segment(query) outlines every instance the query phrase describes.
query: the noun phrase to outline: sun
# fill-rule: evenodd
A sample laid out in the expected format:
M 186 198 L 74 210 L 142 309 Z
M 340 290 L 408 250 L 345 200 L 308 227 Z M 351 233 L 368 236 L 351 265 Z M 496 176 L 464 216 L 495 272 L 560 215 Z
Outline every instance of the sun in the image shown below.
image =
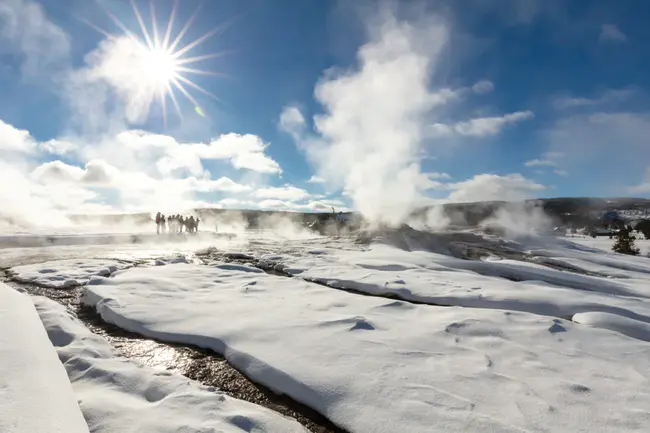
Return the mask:
M 141 47 L 141 58 L 139 68 L 143 79 L 151 84 L 156 90 L 165 92 L 180 76 L 179 65 L 171 52 L 159 47 L 150 48 L 143 45 Z
M 164 123 L 167 124 L 167 100 L 172 102 L 179 117 L 183 117 L 177 97 L 176 92 L 180 93 L 194 105 L 194 111 L 198 113 L 206 113 L 192 93 L 192 89 L 219 101 L 217 97 L 194 82 L 188 75 L 224 75 L 213 71 L 191 67 L 195 63 L 222 56 L 223 52 L 191 56 L 187 55 L 206 40 L 225 30 L 226 25 L 213 29 L 183 45 L 180 44 L 199 12 L 201 3 L 194 11 L 190 18 L 185 22 L 180 31 L 174 35 L 174 27 L 179 1 L 175 0 L 164 32 L 159 32 L 154 0 L 149 0 L 151 28 L 148 28 L 142 15 L 134 0 L 129 0 L 140 27 L 141 36 L 128 29 L 116 16 L 100 3 L 109 18 L 122 30 L 124 36 L 117 36 L 102 29 L 82 18 L 81 20 L 110 39 L 128 38 L 136 48 L 131 51 L 132 56 L 128 68 L 128 73 L 150 93 L 150 99 L 160 101 Z

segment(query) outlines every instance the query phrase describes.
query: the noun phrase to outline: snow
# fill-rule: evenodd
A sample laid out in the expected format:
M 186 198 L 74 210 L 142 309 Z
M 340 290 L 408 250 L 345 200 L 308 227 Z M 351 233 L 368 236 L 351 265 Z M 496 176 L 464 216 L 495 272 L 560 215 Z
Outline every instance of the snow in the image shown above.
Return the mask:
M 29 297 L 16 291 L 0 282 L 0 433 L 88 433 L 88 428 L 77 403 L 65 371 L 58 359 Z
M 577 323 L 595 327 L 613 330 L 631 337 L 646 341 L 650 341 L 650 324 L 646 322 L 641 321 L 615 314 L 603 312 L 587 312 L 574 315 L 572 320 Z
M 111 433 L 177 433 L 222 432 L 226 433 L 257 432 L 306 432 L 300 424 L 262 407 L 229 397 L 211 388 L 202 386 L 179 375 L 144 367 L 134 362 L 116 356 L 108 342 L 90 331 L 59 304 L 46 298 L 36 297 L 34 303 L 61 360 L 64 365 L 91 431 Z
M 291 275 L 339 289 L 348 289 L 379 296 L 391 295 L 405 300 L 438 305 L 507 309 L 557 317 L 569 318 L 575 314 L 588 311 L 607 312 L 650 322 L 650 303 L 640 302 L 636 298 L 650 296 L 647 286 L 648 273 L 631 273 L 626 281 L 575 274 L 544 267 L 538 264 L 511 260 L 502 260 L 489 262 L 465 260 L 425 251 L 405 251 L 383 245 L 374 245 L 371 249 L 363 251 L 343 251 L 318 258 L 299 256 L 272 256 L 278 263 L 275 267 Z M 582 260 L 593 267 L 598 266 L 601 272 L 618 275 L 620 271 Z M 557 248 L 552 252 L 557 256 L 566 254 L 565 249 Z M 562 263 L 567 258 L 556 258 L 555 263 Z M 619 255 L 615 255 L 619 263 L 625 260 Z M 647 279 L 634 279 L 630 277 L 643 277 Z M 262 258 L 269 262 L 269 255 Z M 650 273 L 650 260 L 647 265 Z
M 570 238 L 571 241 L 576 243 L 582 245 L 607 251 L 611 251 L 611 249 L 616 240 L 615 239 L 611 239 L 607 236 L 594 238 L 588 237 L 574 237 Z M 643 238 L 643 234 L 635 233 L 636 239 L 635 243 L 638 248 L 640 248 L 642 255 L 650 254 L 650 240 Z
M 51 246 L 30 248 L 23 246 L 39 243 L 28 239 L 4 249 L 0 238 L 0 260 L 16 278 L 65 289 L 65 280 L 85 285 L 85 302 L 96 307 L 104 319 L 132 331 L 158 339 L 206 347 L 220 353 L 252 379 L 308 405 L 350 432 L 396 432 L 463 431 L 642 432 L 650 422 L 650 342 L 650 259 L 611 253 L 612 239 L 530 237 L 509 241 L 473 233 L 391 233 L 368 244 L 349 238 L 302 237 L 293 239 L 261 231 L 232 239 L 199 236 L 181 241 L 143 236 L 134 244 L 126 236 L 106 235 L 106 245 L 91 244 L 97 235 L 59 236 Z M 223 396 L 184 378 L 146 368 L 116 356 L 106 341 L 94 335 L 56 304 L 38 298 L 36 304 L 68 372 L 72 385 L 93 432 L 182 431 L 184 426 L 198 431 L 247 431 L 240 415 L 267 431 L 302 431 L 299 425 L 265 409 Z M 252 265 L 281 272 L 293 278 L 270 275 Z M 650 244 L 636 241 L 643 251 Z
M 327 281 L 339 278 L 371 293 L 383 278 L 385 290 L 401 295 L 418 293 L 436 296 L 436 291 L 455 302 L 464 299 L 480 308 L 419 305 L 377 297 L 354 294 L 294 278 L 269 275 L 246 265 L 199 266 L 182 264 L 124 270 L 111 278 L 93 277 L 86 290 L 85 302 L 95 307 L 105 320 L 150 337 L 206 347 L 222 354 L 249 377 L 310 406 L 350 432 L 484 432 L 488 431 L 619 432 L 641 432 L 650 422 L 650 387 L 649 344 L 639 338 L 650 315 L 639 283 L 635 281 L 609 285 L 609 279 L 583 276 L 527 264 L 454 260 L 444 255 L 375 245 L 366 249 L 337 250 L 323 245 L 316 256 L 298 252 L 291 256 L 301 278 L 320 262 Z M 605 310 L 618 318 L 607 323 L 603 316 L 577 315 L 576 321 L 590 322 L 588 326 L 557 318 Z M 531 278 L 520 284 L 497 277 L 505 270 Z M 557 247 L 556 255 L 562 255 L 565 247 Z M 583 283 L 589 291 L 576 288 Z
M 62 289 L 75 287 L 87 283 L 92 276 L 100 275 L 108 276 L 120 269 L 124 269 L 133 265 L 130 263 L 116 260 L 96 259 L 68 259 L 14 267 L 10 269 L 11 276 L 18 281 L 36 284 L 42 286 Z

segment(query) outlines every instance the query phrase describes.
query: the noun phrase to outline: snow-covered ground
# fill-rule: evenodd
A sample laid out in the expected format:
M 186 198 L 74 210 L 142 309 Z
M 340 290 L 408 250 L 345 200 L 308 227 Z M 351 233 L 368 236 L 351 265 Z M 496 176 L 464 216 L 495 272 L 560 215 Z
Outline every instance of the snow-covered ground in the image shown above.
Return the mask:
M 181 376 L 145 367 L 115 355 L 110 345 L 103 339 L 90 331 L 55 301 L 39 297 L 34 300 L 39 315 L 67 371 L 84 416 L 91 432 L 152 433 L 205 432 L 211 431 L 229 433 L 252 432 L 267 432 L 306 433 L 305 429 L 298 423 L 262 407 L 229 397 L 211 388 L 199 385 Z
M 587 237 L 581 237 L 577 236 L 573 238 L 569 238 L 570 240 L 579 244 L 608 251 L 610 251 L 616 239 L 610 239 L 607 236 L 595 238 Z M 642 234 L 635 233 L 636 238 L 635 244 L 641 251 L 642 256 L 650 253 L 650 240 L 644 239 Z
M 0 258 L 11 259 L 13 275 L 42 284 L 73 279 L 82 283 L 89 278 L 83 302 L 95 307 L 105 320 L 131 331 L 163 340 L 206 347 L 222 354 L 248 377 L 313 408 L 350 432 L 440 431 L 641 432 L 650 424 L 650 259 L 608 253 L 612 240 L 531 238 L 511 242 L 468 234 L 392 234 L 369 243 L 350 238 L 301 237 L 298 241 L 259 232 L 248 237 L 176 244 L 113 245 L 85 247 L 78 245 L 0 250 Z M 272 423 L 288 422 L 267 411 L 238 401 L 213 402 L 214 393 L 176 377 L 158 375 L 115 358 L 106 345 L 49 300 L 36 300 L 41 317 L 52 337 L 86 416 L 98 412 L 107 432 L 122 432 L 142 409 L 158 416 L 155 406 L 183 425 L 201 425 L 206 410 L 220 414 L 224 429 L 240 425 L 224 414 L 233 412 L 270 431 L 291 431 L 291 426 L 278 428 Z M 155 379 L 165 396 L 162 403 L 147 401 L 147 391 Z M 134 383 L 132 396 L 104 376 L 118 378 L 120 384 Z M 218 247 L 212 254 L 192 254 L 210 245 Z M 266 274 L 258 267 L 273 269 L 287 276 Z M 21 257 L 28 257 L 29 266 L 20 266 Z M 119 403 L 133 399 L 135 408 Z M 95 377 L 83 371 L 103 372 Z M 192 397 L 175 399 L 178 393 Z
M 16 291 L 0 282 L 0 433 L 88 433 L 88 429 L 78 405 L 64 369 L 59 361 L 29 297 Z

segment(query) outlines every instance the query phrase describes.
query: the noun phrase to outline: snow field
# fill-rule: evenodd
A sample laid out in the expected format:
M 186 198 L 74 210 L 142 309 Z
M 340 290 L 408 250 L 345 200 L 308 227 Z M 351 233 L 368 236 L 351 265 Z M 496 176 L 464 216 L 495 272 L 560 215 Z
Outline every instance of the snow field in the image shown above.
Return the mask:
M 16 291 L 0 282 L 0 433 L 88 433 L 88 429 L 78 405 L 70 383 L 53 347 L 50 342 L 32 302 L 28 296 Z
M 269 275 L 255 268 L 239 265 L 196 266 L 187 264 L 173 264 L 165 266 L 127 269 L 111 278 L 93 277 L 86 289 L 85 302 L 94 306 L 106 321 L 151 337 L 210 348 L 220 353 L 249 377 L 310 406 L 350 432 L 511 432 L 532 431 L 575 432 L 642 432 L 650 423 L 650 364 L 650 344 L 613 331 L 575 324 L 558 318 L 508 310 L 513 305 L 499 299 L 501 289 L 493 280 L 493 304 L 475 308 L 429 306 L 352 294 L 292 278 Z M 365 282 L 378 272 L 433 272 L 439 279 L 450 278 L 446 288 L 429 276 L 420 289 L 468 291 L 492 281 L 465 268 L 446 271 L 444 265 L 432 263 L 428 255 L 410 252 L 410 261 L 396 249 L 373 249 L 347 281 Z M 569 290 L 545 284 L 529 285 L 514 283 L 523 287 L 509 299 L 532 305 L 531 310 L 550 307 L 554 289 L 559 309 L 579 306 L 581 295 L 588 314 L 590 301 L 607 307 L 602 297 L 610 294 L 582 291 L 565 303 Z M 320 250 L 317 258 L 329 266 L 351 259 Z M 605 319 L 584 314 L 576 318 L 599 327 Z M 647 314 L 643 299 L 637 299 L 638 315 Z M 625 322 L 627 333 L 644 327 Z M 636 312 L 619 297 L 620 308 Z M 313 265 L 304 263 L 302 275 Z M 433 269 L 417 269 L 425 262 Z
M 132 264 L 115 260 L 97 259 L 68 259 L 13 267 L 10 271 L 12 277 L 21 282 L 28 283 L 33 283 L 42 286 L 61 289 L 70 288 L 86 284 L 92 276 L 99 275 L 108 276 L 120 269 L 124 269 L 132 266 Z
M 259 406 L 227 396 L 209 387 L 202 386 L 182 376 L 145 367 L 116 355 L 107 341 L 94 334 L 57 302 L 42 297 L 35 297 L 33 302 L 67 372 L 91 432 L 130 433 L 201 433 L 211 431 L 229 433 L 254 432 L 269 432 L 306 433 L 305 429 L 297 422 Z
M 611 249 L 616 239 L 611 239 L 607 236 L 594 238 L 588 237 L 572 237 L 568 239 L 578 244 L 611 252 Z M 635 242 L 636 246 L 640 248 L 642 256 L 650 253 L 650 240 L 644 239 L 640 233 L 633 233 L 637 238 Z
M 597 268 L 605 277 L 597 277 L 556 270 L 535 263 L 507 260 L 485 262 L 465 260 L 424 251 L 406 251 L 378 244 L 365 251 L 341 251 L 315 257 L 271 255 L 263 256 L 261 261 L 277 263 L 275 267 L 291 275 L 339 289 L 348 289 L 379 296 L 392 295 L 404 300 L 437 305 L 510 310 L 570 319 L 576 313 L 601 312 L 632 319 L 639 327 L 631 333 L 638 337 L 650 322 L 650 308 L 648 284 L 650 277 L 650 262 L 647 273 L 632 260 L 627 267 L 637 266 L 637 272 L 629 272 L 625 279 L 613 279 L 608 276 L 620 276 L 621 270 L 583 260 L 539 257 L 534 258 L 566 266 L 573 262 L 573 268 Z M 613 330 L 624 333 L 632 328 L 617 326 Z M 627 258 L 616 254 L 619 267 Z M 564 253 L 562 249 L 557 249 L 552 253 L 556 256 Z M 599 327 L 611 322 L 599 321 Z M 608 259 L 600 258 L 606 264 Z

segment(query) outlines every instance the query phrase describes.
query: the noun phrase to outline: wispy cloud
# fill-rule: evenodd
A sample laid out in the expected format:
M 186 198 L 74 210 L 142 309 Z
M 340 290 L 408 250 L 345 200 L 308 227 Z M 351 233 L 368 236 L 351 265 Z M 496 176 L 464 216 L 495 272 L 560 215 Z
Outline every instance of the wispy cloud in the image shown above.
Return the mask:
M 539 158 L 534 159 L 526 161 L 524 164 L 525 167 L 554 168 L 553 173 L 559 176 L 568 176 L 568 172 L 565 170 L 557 167 L 560 165 L 560 161 L 564 155 L 562 152 L 556 152 L 546 152 Z M 544 170 L 539 170 L 539 169 L 535 171 L 538 174 L 544 174 Z
M 280 187 L 271 187 L 258 189 L 252 194 L 254 197 L 272 199 L 286 200 L 294 202 L 303 200 L 310 197 L 309 192 L 303 189 L 288 185 Z
M 534 196 L 541 191 L 546 190 L 545 186 L 527 178 L 519 174 L 511 174 L 503 176 L 492 174 L 479 174 L 467 180 L 449 184 L 446 187 L 452 191 L 448 198 L 449 201 L 458 202 L 491 201 L 516 201 L 526 199 Z
M 321 183 L 325 183 L 326 181 L 326 180 L 322 178 L 315 175 L 312 175 L 307 181 L 307 183 L 316 183 L 314 184 Z
M 271 174 L 280 174 L 282 171 L 278 163 L 266 154 L 264 154 L 269 145 L 265 143 L 259 137 L 251 134 L 240 134 L 230 133 L 222 135 L 208 144 L 198 144 L 192 145 L 192 149 L 201 159 L 226 159 L 230 160 L 233 166 L 238 169 L 247 169 L 262 173 Z
M 19 54 L 22 58 L 22 72 L 27 76 L 39 76 L 48 78 L 62 67 L 68 59 L 70 52 L 70 38 L 61 28 L 48 19 L 41 5 L 30 0 L 3 0 L 0 4 L 0 53 L 8 51 Z
M 601 27 L 601 31 L 599 37 L 599 41 L 604 42 L 610 42 L 621 43 L 627 41 L 627 36 L 619 29 L 617 25 L 613 24 L 603 24 Z
M 493 136 L 498 134 L 508 125 L 534 118 L 534 114 L 530 111 L 521 111 L 500 116 L 477 118 L 468 121 L 460 122 L 451 125 L 440 123 L 436 123 L 429 126 L 430 134 L 435 137 L 442 137 L 456 135 L 472 137 L 480 137 Z
M 576 97 L 564 96 L 556 98 L 553 102 L 554 107 L 558 109 L 581 108 L 595 108 L 623 102 L 638 94 L 639 90 L 635 87 L 628 87 L 630 88 L 618 89 L 607 89 L 598 96 L 592 98 L 582 97 Z
M 537 167 L 542 166 L 555 167 L 557 164 L 557 162 L 549 159 L 535 159 L 527 161 L 523 164 L 527 167 Z
M 492 82 L 488 80 L 483 80 L 476 83 L 472 86 L 472 90 L 476 93 L 481 94 L 483 94 L 491 92 L 494 88 L 494 86 Z

